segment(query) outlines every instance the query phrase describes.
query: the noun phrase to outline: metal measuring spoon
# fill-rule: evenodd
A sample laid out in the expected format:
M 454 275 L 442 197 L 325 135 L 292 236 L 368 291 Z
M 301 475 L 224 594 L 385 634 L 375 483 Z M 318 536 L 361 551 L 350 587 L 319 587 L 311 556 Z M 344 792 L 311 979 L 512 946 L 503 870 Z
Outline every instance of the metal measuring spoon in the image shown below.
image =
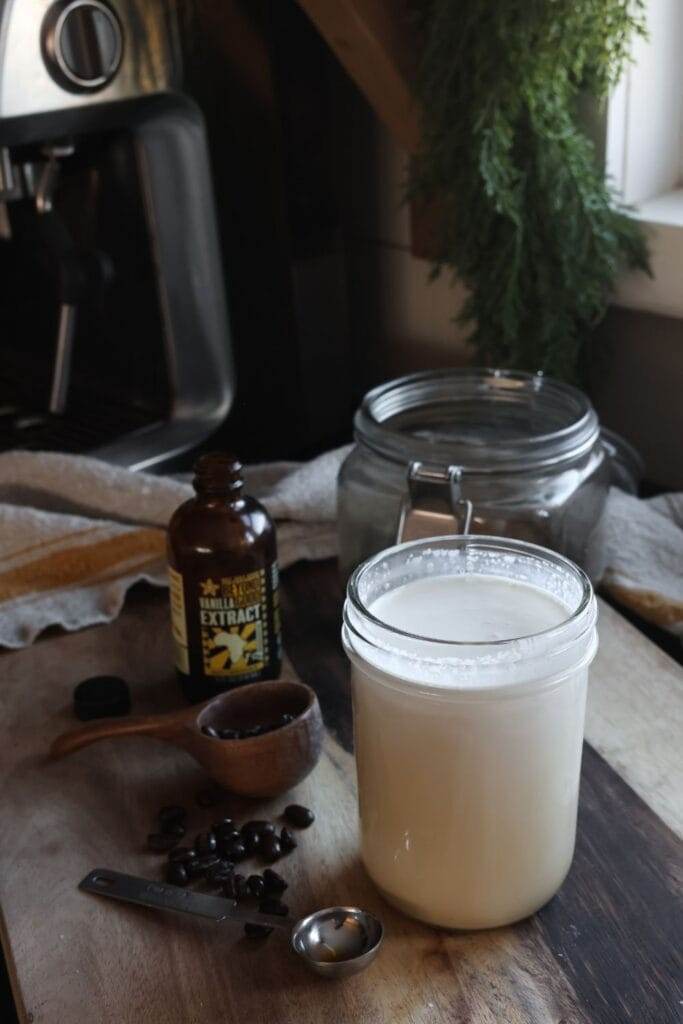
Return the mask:
M 365 969 L 376 956 L 383 938 L 383 927 L 379 919 L 365 911 L 350 907 L 331 907 L 320 910 L 294 923 L 286 918 L 245 910 L 226 899 L 106 869 L 95 869 L 78 884 L 81 890 L 156 909 L 177 911 L 208 918 L 217 922 L 232 921 L 271 927 L 288 932 L 293 949 L 314 972 L 329 978 L 346 977 Z

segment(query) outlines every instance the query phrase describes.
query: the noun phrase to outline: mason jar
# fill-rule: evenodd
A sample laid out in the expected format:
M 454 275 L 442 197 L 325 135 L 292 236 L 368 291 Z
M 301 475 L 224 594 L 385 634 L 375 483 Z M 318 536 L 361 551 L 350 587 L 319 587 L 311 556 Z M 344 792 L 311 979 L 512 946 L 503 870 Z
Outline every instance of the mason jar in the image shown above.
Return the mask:
M 556 380 L 523 372 L 479 369 L 453 369 L 418 373 L 382 385 L 367 393 L 354 419 L 355 446 L 341 467 L 338 491 L 338 521 L 341 571 L 346 577 L 362 560 L 403 538 L 462 532 L 506 536 L 544 545 L 569 556 L 590 572 L 588 539 L 602 512 L 611 482 L 635 493 L 639 468 L 638 457 L 624 440 L 601 430 L 595 410 L 584 392 Z
M 574 850 L 588 667 L 597 649 L 596 602 L 587 575 L 565 557 L 528 543 L 500 538 L 455 536 L 403 544 L 378 554 L 356 569 L 350 580 L 344 609 L 343 642 L 351 668 L 362 860 L 370 876 L 386 900 L 409 915 L 437 926 L 468 929 L 491 928 L 520 920 L 543 906 L 560 887 L 570 867 Z

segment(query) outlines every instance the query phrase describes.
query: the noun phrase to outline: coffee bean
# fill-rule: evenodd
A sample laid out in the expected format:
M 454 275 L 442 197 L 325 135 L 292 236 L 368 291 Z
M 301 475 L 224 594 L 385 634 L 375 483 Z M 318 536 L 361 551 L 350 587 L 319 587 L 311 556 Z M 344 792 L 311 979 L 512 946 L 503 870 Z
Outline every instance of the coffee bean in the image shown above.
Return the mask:
M 175 824 L 184 824 L 187 815 L 187 811 L 183 806 L 175 805 L 169 805 L 161 808 L 158 814 L 159 823 L 163 832 L 165 826 Z
M 224 797 L 224 791 L 217 785 L 205 788 L 197 792 L 195 799 L 198 805 L 203 808 L 208 808 L 217 805 Z
M 290 852 L 298 846 L 297 842 L 291 831 L 285 827 L 282 827 L 280 835 L 280 844 L 284 853 Z
M 167 866 L 166 875 L 166 881 L 173 885 L 184 886 L 188 884 L 189 876 L 185 867 L 180 863 L 171 863 Z
M 312 811 L 304 806 L 293 804 L 285 808 L 284 815 L 285 819 L 294 826 L 300 828 L 307 828 L 314 822 L 315 817 Z
M 224 833 L 235 829 L 235 823 L 232 818 L 226 817 L 211 825 L 211 830 L 215 833 L 217 837 Z
M 260 849 L 262 837 L 260 833 L 256 832 L 247 832 L 243 840 L 246 849 L 249 856 L 252 856 Z
M 171 822 L 166 824 L 162 824 L 160 828 L 163 834 L 176 837 L 180 839 L 184 837 L 186 833 L 186 828 L 184 824 L 180 822 Z
M 228 859 L 236 863 L 240 862 L 247 858 L 247 850 L 243 841 L 235 840 L 222 846 L 222 851 Z
M 218 731 L 219 738 L 223 740 L 233 740 L 242 738 L 241 731 L 236 729 L 230 728 L 225 728 Z
M 195 850 L 184 847 L 177 847 L 169 852 L 169 862 L 173 862 L 184 863 L 191 860 L 196 859 L 197 855 Z
M 242 834 L 239 828 L 234 824 L 230 825 L 221 825 L 221 826 L 216 833 L 217 839 L 224 841 L 231 841 L 242 838 Z
M 167 852 L 179 844 L 179 837 L 163 833 L 150 833 L 147 838 L 147 845 L 148 849 L 154 852 L 159 853 Z
M 250 893 L 255 897 L 260 899 L 265 895 L 266 889 L 264 879 L 259 874 L 253 874 L 247 879 L 247 883 Z
M 243 825 L 241 829 L 242 836 L 251 832 L 260 834 L 273 833 L 275 832 L 275 826 L 272 822 L 265 820 L 250 820 Z
M 272 895 L 281 894 L 288 888 L 288 884 L 282 876 L 270 868 L 266 868 L 262 875 L 267 894 Z
M 235 873 L 233 876 L 233 883 L 234 899 L 239 900 L 247 898 L 250 894 L 245 876 L 239 873 Z
M 266 731 L 266 727 L 262 725 L 257 725 L 241 729 L 241 738 L 250 738 L 257 737 L 261 735 Z
M 282 854 L 282 848 L 279 839 L 274 835 L 269 833 L 261 837 L 261 843 L 260 854 L 266 861 L 272 863 L 279 859 Z
M 225 898 L 233 900 L 237 899 L 236 894 L 235 877 L 233 872 L 224 882 L 222 886 L 221 893 Z
M 238 828 L 234 825 L 222 824 L 215 833 L 219 847 L 229 844 L 235 841 L 242 841 L 242 837 Z
M 219 885 L 225 884 L 233 874 L 234 866 L 232 862 L 225 860 L 218 860 L 216 864 L 211 866 L 206 873 L 206 879 L 210 884 Z
M 288 907 L 278 899 L 268 898 L 259 903 L 259 912 L 267 914 L 271 914 L 286 917 L 288 914 Z
M 235 859 L 231 857 L 235 841 L 243 846 L 243 842 L 239 834 L 229 839 L 219 839 L 217 842 L 217 851 L 221 857 L 228 859 Z
M 195 838 L 194 847 L 199 855 L 215 853 L 217 846 L 217 842 L 216 837 L 213 832 L 199 833 Z
M 186 867 L 194 877 L 205 875 L 215 866 L 219 863 L 219 858 L 214 854 L 206 854 L 193 861 L 188 862 Z
M 260 925 L 251 922 L 247 922 L 244 927 L 244 931 L 246 936 L 253 939 L 268 937 L 272 932 L 274 930 L 272 926 Z
M 183 865 L 188 875 L 192 879 L 202 877 L 207 869 L 207 858 L 213 855 L 208 855 L 205 857 L 196 857 L 187 861 Z
M 219 733 L 217 729 L 210 725 L 204 725 L 201 730 L 203 734 L 212 738 L 219 738 Z
M 296 716 L 290 713 L 286 713 L 281 716 L 279 723 L 280 727 L 289 724 L 294 720 Z

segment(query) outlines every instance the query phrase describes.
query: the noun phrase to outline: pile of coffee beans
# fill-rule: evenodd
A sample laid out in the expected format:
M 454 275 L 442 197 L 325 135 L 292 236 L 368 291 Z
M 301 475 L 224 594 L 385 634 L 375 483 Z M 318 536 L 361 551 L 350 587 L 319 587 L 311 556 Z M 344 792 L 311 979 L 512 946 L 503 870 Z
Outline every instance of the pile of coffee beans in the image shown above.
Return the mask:
M 180 805 L 165 806 L 158 812 L 156 828 L 147 838 L 147 847 L 153 853 L 167 853 L 165 880 L 173 885 L 186 886 L 194 882 L 219 891 L 225 898 L 236 901 L 251 900 L 257 902 L 259 913 L 287 916 L 288 908 L 281 898 L 288 886 L 286 880 L 271 867 L 249 874 L 237 868 L 248 860 L 272 865 L 298 846 L 297 839 L 289 826 L 299 829 L 308 828 L 315 819 L 313 812 L 305 807 L 293 804 L 286 807 L 281 817 L 286 825 L 263 819 L 253 819 L 240 824 L 228 816 L 216 821 L 206 830 L 196 834 L 191 844 L 181 842 L 186 838 L 188 810 Z M 222 792 L 217 787 L 197 793 L 197 803 L 202 807 L 211 806 L 220 800 Z M 246 924 L 245 935 L 254 938 L 268 936 L 273 929 L 266 925 Z
M 283 713 L 277 720 L 242 728 L 219 728 L 209 725 L 203 726 L 201 731 L 207 736 L 214 738 L 226 740 L 235 740 L 256 737 L 276 730 L 294 721 L 296 716 L 290 713 Z

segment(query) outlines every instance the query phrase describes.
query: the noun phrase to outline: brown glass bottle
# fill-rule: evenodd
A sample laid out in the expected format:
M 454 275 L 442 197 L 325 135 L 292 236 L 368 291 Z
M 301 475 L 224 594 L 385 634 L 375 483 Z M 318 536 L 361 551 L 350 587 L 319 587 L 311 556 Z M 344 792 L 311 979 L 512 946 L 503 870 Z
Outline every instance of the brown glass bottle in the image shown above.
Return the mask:
M 280 617 L 275 527 L 261 503 L 243 493 L 242 465 L 232 456 L 220 453 L 203 454 L 195 466 L 194 488 L 198 494 L 175 510 L 168 530 L 168 553 L 172 620 L 178 678 L 188 700 L 195 703 L 238 685 L 279 676 L 281 663 Z

